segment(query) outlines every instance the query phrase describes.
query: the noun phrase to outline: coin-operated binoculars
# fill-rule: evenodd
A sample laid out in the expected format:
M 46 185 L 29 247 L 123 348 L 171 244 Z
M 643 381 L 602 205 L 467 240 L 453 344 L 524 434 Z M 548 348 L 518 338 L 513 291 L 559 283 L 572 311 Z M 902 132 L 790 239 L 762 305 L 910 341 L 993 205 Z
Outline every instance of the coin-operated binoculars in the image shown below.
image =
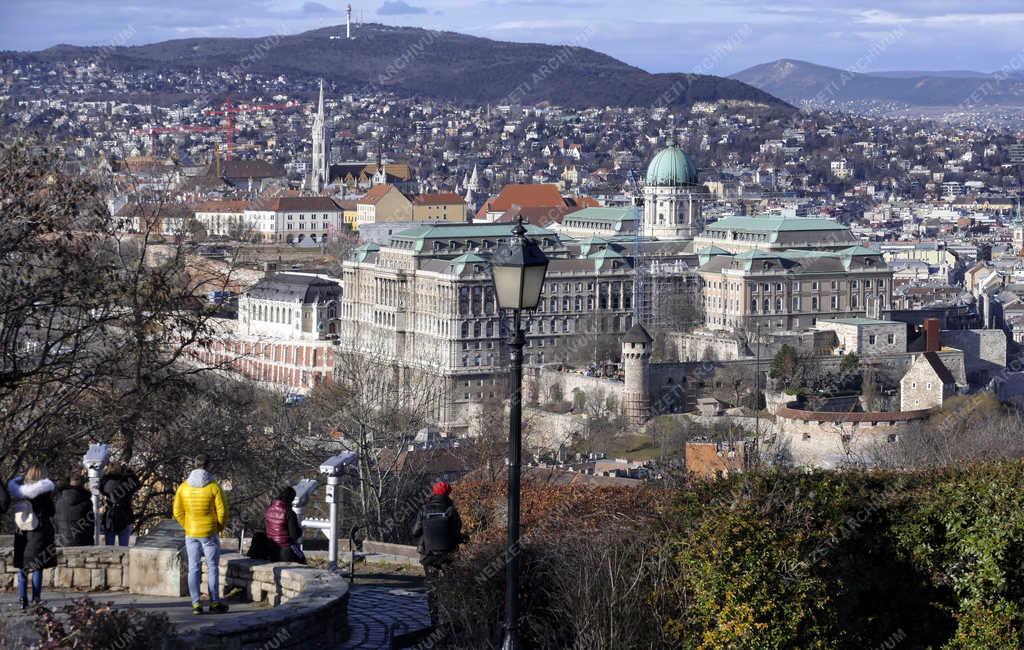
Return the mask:
M 83 458 L 83 464 L 87 472 L 90 488 L 94 521 L 94 545 L 100 545 L 100 519 L 99 515 L 100 501 L 100 485 L 103 474 L 103 470 L 109 459 L 108 447 L 104 444 L 92 443 Z
M 326 478 L 325 500 L 329 507 L 329 516 L 328 520 L 318 519 L 304 519 L 303 515 L 308 504 L 310 497 L 320 483 L 315 479 L 302 479 L 294 487 L 296 494 L 293 506 L 302 527 L 318 529 L 328 536 L 328 567 L 333 570 L 337 567 L 338 551 L 337 547 L 338 529 L 338 510 L 341 495 L 338 490 L 340 479 L 346 467 L 353 466 L 359 457 L 355 452 L 348 451 L 329 458 L 320 465 L 319 470 Z

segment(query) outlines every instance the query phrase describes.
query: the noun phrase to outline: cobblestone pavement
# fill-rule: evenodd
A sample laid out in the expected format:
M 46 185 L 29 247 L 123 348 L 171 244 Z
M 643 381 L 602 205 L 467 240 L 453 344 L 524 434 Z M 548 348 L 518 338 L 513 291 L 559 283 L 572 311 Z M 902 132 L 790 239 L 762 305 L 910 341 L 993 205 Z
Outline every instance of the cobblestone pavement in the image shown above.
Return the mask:
M 431 624 L 425 593 L 390 586 L 372 585 L 361 585 L 357 583 L 350 592 L 348 610 L 349 638 L 341 650 L 390 650 L 395 637 L 429 628 Z

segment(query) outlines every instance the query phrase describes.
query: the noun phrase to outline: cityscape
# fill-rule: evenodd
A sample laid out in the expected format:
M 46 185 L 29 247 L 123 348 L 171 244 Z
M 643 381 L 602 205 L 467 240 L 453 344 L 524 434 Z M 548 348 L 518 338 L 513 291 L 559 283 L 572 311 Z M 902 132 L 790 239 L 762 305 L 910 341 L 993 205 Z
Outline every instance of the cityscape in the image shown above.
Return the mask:
M 697 25 L 679 7 L 650 8 L 651 19 L 606 2 L 487 3 L 258 4 L 236 7 L 144 5 L 145 23 L 128 7 L 86 8 L 15 1 L 0 35 L 0 647 L 65 648 L 964 648 L 1024 648 L 1024 118 L 1024 57 L 1017 38 L 1024 15 L 1007 3 L 870 6 L 859 2 L 744 9 L 716 1 Z M 82 20 L 39 33 L 57 10 Z

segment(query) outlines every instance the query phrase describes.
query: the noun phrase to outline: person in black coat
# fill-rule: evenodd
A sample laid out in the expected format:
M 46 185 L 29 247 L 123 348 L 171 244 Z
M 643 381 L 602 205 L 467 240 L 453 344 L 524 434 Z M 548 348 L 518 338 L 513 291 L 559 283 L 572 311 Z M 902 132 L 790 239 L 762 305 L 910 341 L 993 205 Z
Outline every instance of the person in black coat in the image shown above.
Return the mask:
M 4 513 L 9 509 L 10 505 L 10 496 L 6 486 L 0 480 L 0 514 Z
M 450 497 L 451 487 L 447 482 L 436 482 L 432 489 L 433 494 L 420 509 L 412 534 L 417 540 L 421 564 L 429 575 L 440 569 L 451 560 L 451 556 L 462 542 L 461 519 L 457 508 Z
M 91 493 L 83 487 L 83 480 L 81 475 L 73 474 L 66 485 L 61 486 L 56 492 L 54 521 L 58 544 L 63 547 L 92 545 L 94 541 L 94 517 L 91 499 Z
M 120 463 L 115 462 L 110 464 L 107 472 L 101 480 L 100 491 L 105 497 L 105 510 L 103 516 L 102 523 L 105 533 L 105 544 L 109 546 L 114 545 L 115 541 L 121 546 L 128 546 L 130 536 L 132 531 L 131 524 L 134 518 L 132 507 L 132 500 L 140 485 L 139 479 L 130 469 L 122 467 Z
M 26 577 L 31 574 L 33 604 L 40 603 L 42 582 L 42 569 L 56 567 L 57 551 L 55 542 L 53 493 L 55 486 L 46 476 L 45 468 L 34 464 L 27 471 L 23 479 L 19 476 L 8 483 L 8 490 L 15 505 L 16 523 L 18 518 L 26 519 L 24 509 L 19 508 L 17 501 L 27 501 L 31 507 L 31 520 L 34 525 L 31 529 L 15 528 L 13 565 L 20 570 L 18 574 L 18 590 L 23 610 L 28 607 Z

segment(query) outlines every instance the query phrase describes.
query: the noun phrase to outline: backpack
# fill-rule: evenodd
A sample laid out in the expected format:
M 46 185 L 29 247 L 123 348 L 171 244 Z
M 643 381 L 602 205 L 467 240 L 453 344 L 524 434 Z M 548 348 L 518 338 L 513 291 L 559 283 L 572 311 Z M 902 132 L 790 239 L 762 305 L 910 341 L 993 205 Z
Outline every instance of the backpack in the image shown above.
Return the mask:
M 422 538 L 425 552 L 450 552 L 456 549 L 456 541 L 451 533 L 451 525 L 454 518 L 455 510 L 453 505 L 447 507 L 442 510 L 436 505 L 430 504 L 424 508 L 422 516 L 423 537 Z
M 30 501 L 26 499 L 18 499 L 14 505 L 14 516 L 15 524 L 18 530 L 24 532 L 32 531 L 38 528 L 40 523 L 38 518 L 35 514 Z

